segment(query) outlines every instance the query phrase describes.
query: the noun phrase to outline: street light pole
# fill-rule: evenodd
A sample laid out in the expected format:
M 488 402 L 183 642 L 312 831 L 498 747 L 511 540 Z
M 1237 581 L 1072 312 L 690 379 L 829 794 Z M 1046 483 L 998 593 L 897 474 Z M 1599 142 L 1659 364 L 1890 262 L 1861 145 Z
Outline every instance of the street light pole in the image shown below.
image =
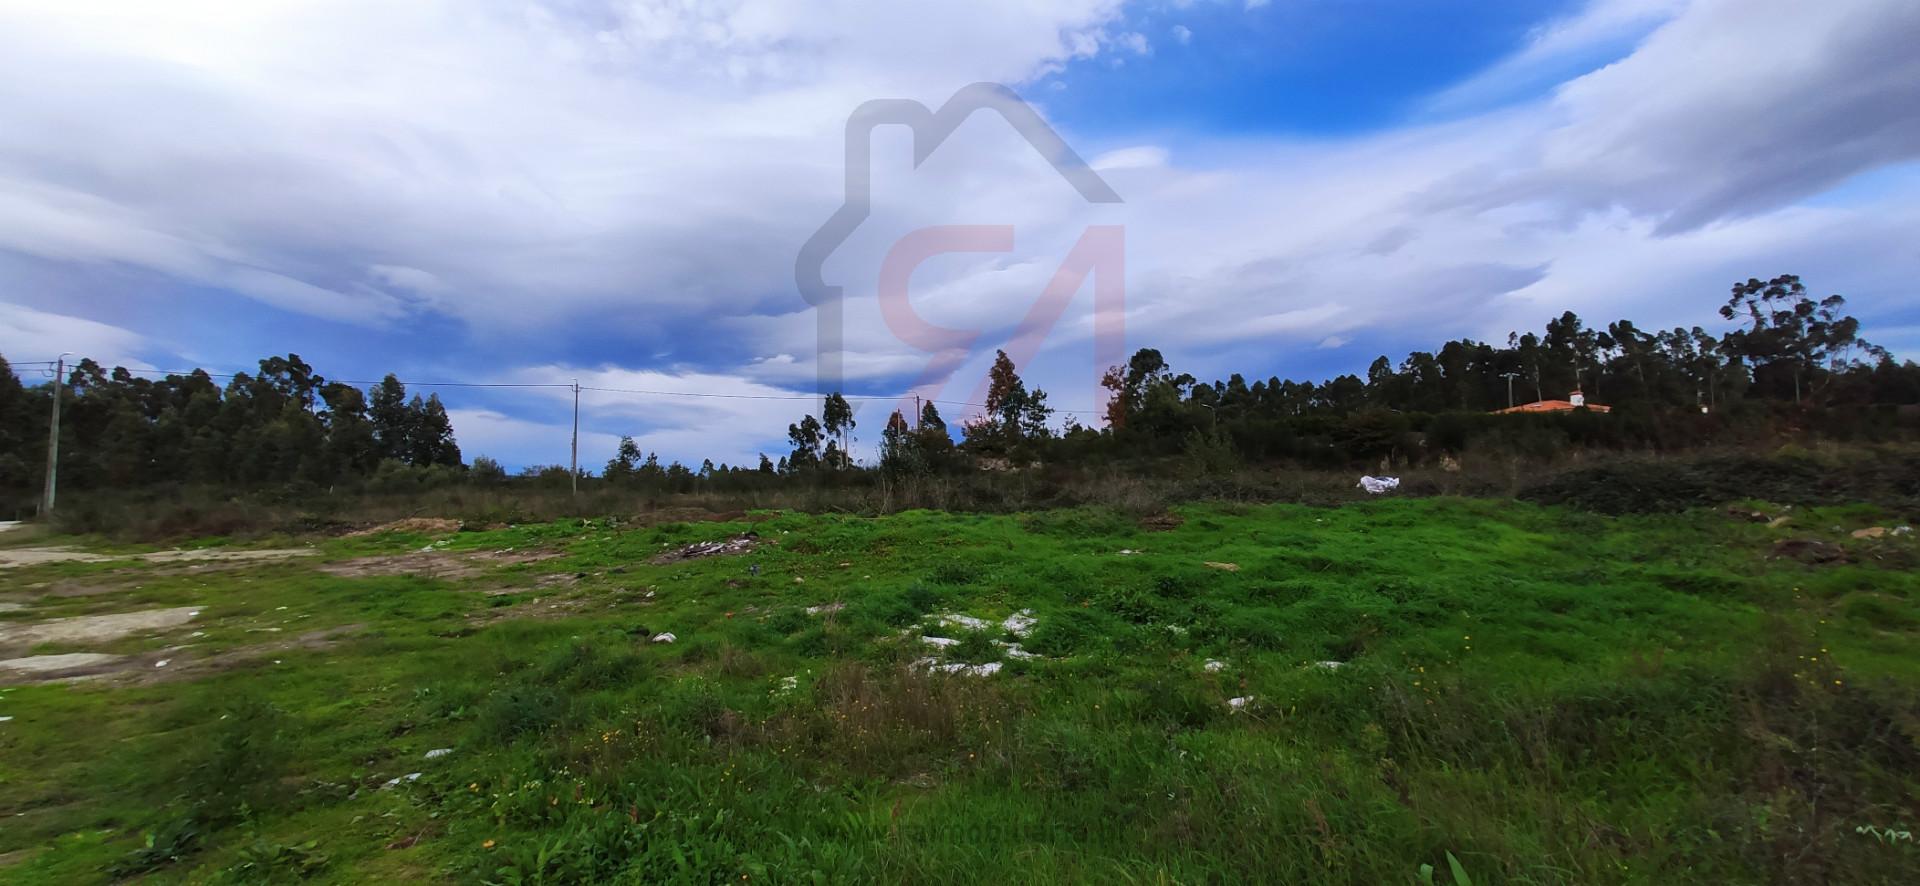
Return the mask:
M 64 378 L 64 357 L 71 355 L 63 352 L 57 359 L 54 377 L 48 448 L 41 514 L 43 518 L 50 516 L 55 509 L 57 485 L 58 450 L 60 431 L 61 407 Z

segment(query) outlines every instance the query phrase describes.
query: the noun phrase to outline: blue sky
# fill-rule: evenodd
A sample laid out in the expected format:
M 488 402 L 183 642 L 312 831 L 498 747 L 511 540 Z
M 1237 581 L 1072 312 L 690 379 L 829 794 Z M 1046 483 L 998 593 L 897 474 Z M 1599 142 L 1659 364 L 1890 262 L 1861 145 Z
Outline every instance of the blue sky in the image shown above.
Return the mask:
M 929 361 L 874 300 L 882 258 L 905 233 L 931 225 L 1010 225 L 1013 251 L 935 256 L 911 274 L 911 314 L 979 337 L 938 397 L 962 402 L 1088 224 L 1124 228 L 1125 349 L 1153 346 L 1196 376 L 1325 377 L 1461 335 L 1496 340 L 1571 308 L 1597 324 L 1628 316 L 1646 326 L 1721 326 L 1713 312 L 1732 280 L 1796 271 L 1817 291 L 1846 293 L 1870 338 L 1908 357 L 1920 350 L 1915 249 L 1920 143 L 1920 8 L 1903 0 L 1604 0 L 1446 4 L 1415 0 L 983 0 L 977 4 L 648 0 L 140 3 L 79 2 L 0 5 L 0 282 L 0 355 L 30 361 L 69 351 L 140 369 L 249 369 L 260 356 L 295 351 L 335 378 L 581 383 L 600 388 L 728 394 L 723 399 L 589 393 L 582 460 L 602 462 L 621 433 L 670 459 L 744 461 L 779 444 L 815 385 L 816 327 L 792 276 L 799 247 L 841 202 L 845 122 L 868 99 L 907 98 L 936 108 L 969 82 L 1004 82 L 1031 104 L 1125 202 L 1089 206 L 992 114 L 977 115 L 919 166 L 902 132 L 874 137 L 874 214 L 825 268 L 847 292 L 846 390 L 882 398 L 904 393 Z M 564 459 L 569 402 L 547 389 L 444 390 L 464 450 L 519 465 Z M 1098 360 L 1091 289 L 1070 300 L 1021 369 L 1065 408 L 1093 408 Z M 862 428 L 878 430 L 887 405 L 862 406 Z

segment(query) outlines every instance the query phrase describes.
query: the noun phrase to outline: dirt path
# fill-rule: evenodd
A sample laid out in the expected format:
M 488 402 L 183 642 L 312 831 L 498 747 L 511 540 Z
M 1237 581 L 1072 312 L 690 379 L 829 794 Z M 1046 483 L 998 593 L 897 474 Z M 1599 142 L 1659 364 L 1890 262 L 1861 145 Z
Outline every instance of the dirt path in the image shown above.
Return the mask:
M 189 550 L 174 550 L 116 556 L 83 551 L 67 546 L 48 546 L 5 549 L 0 549 L 0 569 L 64 562 L 98 563 L 120 560 L 136 560 L 153 563 L 280 560 L 312 555 L 315 551 L 308 549 L 227 550 L 219 549 Z
M 200 613 L 199 607 L 177 607 L 124 613 L 72 617 L 39 622 L 0 625 L 0 648 L 12 646 L 30 647 L 42 643 L 89 643 L 112 641 L 138 632 L 160 630 L 186 624 Z

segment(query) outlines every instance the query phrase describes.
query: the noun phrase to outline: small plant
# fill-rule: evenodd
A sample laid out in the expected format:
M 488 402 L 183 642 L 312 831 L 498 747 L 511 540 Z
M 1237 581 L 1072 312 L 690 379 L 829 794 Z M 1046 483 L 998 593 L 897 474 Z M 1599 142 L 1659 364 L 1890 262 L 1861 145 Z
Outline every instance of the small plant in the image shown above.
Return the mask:
M 316 850 L 317 841 L 311 840 L 291 845 L 256 838 L 239 852 L 240 860 L 227 869 L 227 873 L 236 881 L 252 883 L 276 883 L 294 879 L 304 879 L 318 872 L 328 864 L 329 858 Z
M 1914 843 L 1914 836 L 1911 830 L 1887 829 L 1882 829 L 1872 825 L 1862 825 L 1855 828 L 1856 834 L 1871 836 L 1881 843 L 1890 845 L 1899 842 Z
M 201 839 L 200 828 L 191 818 L 183 817 L 166 823 L 145 835 L 144 845 L 108 867 L 108 872 L 116 878 L 127 878 L 151 872 L 178 861 L 196 851 Z
M 1466 872 L 1463 866 L 1451 852 L 1447 850 L 1445 857 L 1449 867 L 1454 886 L 1472 886 L 1472 881 Z M 1435 883 L 1435 869 L 1433 865 L 1422 863 L 1419 868 L 1421 882 L 1428 884 Z

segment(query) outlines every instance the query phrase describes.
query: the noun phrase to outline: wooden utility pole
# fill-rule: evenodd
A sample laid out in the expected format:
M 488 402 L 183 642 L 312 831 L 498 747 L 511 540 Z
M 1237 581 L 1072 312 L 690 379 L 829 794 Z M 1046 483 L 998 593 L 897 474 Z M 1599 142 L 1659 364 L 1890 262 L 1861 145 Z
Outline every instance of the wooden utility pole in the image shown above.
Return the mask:
M 56 361 L 56 369 L 54 374 L 52 407 L 47 458 L 41 514 L 43 518 L 52 515 L 56 501 L 58 452 L 64 372 L 64 357 L 69 354 L 62 353 Z
M 578 439 L 579 399 L 580 387 L 576 378 L 572 383 L 573 401 L 573 413 L 572 436 L 570 464 L 570 476 L 573 496 L 577 498 L 578 490 Z

